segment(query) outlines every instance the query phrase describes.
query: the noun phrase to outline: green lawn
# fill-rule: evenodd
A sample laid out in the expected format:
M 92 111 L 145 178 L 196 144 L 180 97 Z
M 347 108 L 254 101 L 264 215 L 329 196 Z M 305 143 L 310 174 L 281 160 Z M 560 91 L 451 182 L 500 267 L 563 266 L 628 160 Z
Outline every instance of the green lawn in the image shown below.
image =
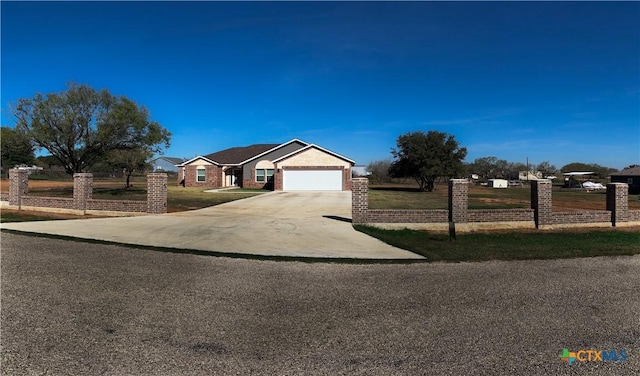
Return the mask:
M 368 192 L 369 204 L 370 209 L 448 209 L 448 188 L 446 185 L 440 186 L 432 192 L 422 192 L 418 190 L 417 186 L 411 185 L 383 185 L 381 186 L 371 185 Z
M 227 191 L 213 192 L 206 192 L 201 188 L 186 188 L 179 186 L 168 186 L 168 211 L 172 212 L 197 209 L 221 204 L 227 202 L 254 196 L 268 192 L 264 190 L 248 189 L 235 189 Z
M 623 231 L 617 230 L 597 231 L 593 230 L 585 231 L 532 232 L 502 233 L 481 233 L 459 234 L 454 241 L 446 234 L 409 230 L 385 230 L 367 226 L 355 225 L 356 230 L 377 238 L 391 245 L 422 255 L 429 261 L 444 261 L 449 262 L 499 260 L 545 259 L 584 257 L 640 254 L 640 233 L 636 231 Z

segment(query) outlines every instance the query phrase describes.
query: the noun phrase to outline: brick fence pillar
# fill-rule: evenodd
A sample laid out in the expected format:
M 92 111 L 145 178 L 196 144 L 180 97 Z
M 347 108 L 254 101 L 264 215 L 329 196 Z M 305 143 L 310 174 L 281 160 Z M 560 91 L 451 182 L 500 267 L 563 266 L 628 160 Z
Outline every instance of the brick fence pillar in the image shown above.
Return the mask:
M 9 170 L 9 204 L 21 207 L 21 197 L 28 194 L 28 171 L 14 168 Z
M 89 173 L 74 173 L 73 177 L 74 179 L 73 197 L 74 199 L 74 208 L 77 210 L 81 210 L 86 211 L 86 206 L 87 200 L 92 198 L 93 180 L 93 174 Z
M 619 222 L 627 222 L 629 218 L 628 205 L 628 184 L 624 183 L 607 183 L 606 202 L 606 210 L 611 211 L 612 225 L 615 226 Z
M 543 180 L 531 180 L 531 208 L 534 209 L 534 217 L 536 228 L 540 228 L 542 226 L 551 224 L 552 212 L 552 181 L 545 179 Z
M 468 199 L 468 185 L 469 183 L 467 179 L 450 179 L 449 182 L 448 200 L 449 218 L 449 222 L 460 223 L 467 223 Z
M 363 224 L 367 223 L 368 199 L 368 178 L 355 178 L 351 180 L 352 190 L 352 224 Z
M 167 213 L 167 173 L 149 173 L 147 176 L 147 213 L 154 214 L 160 214 Z

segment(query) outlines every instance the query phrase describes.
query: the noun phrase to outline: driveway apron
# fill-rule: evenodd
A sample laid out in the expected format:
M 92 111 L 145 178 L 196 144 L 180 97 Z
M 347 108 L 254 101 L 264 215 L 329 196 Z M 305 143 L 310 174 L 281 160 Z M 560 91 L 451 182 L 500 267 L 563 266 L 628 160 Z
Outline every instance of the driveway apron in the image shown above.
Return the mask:
M 32 232 L 139 245 L 233 253 L 275 256 L 330 258 L 397 259 L 421 259 L 419 255 L 394 247 L 354 230 L 351 224 L 351 192 L 274 192 L 207 208 L 191 211 L 147 216 L 13 223 L 3 223 L 1 228 Z

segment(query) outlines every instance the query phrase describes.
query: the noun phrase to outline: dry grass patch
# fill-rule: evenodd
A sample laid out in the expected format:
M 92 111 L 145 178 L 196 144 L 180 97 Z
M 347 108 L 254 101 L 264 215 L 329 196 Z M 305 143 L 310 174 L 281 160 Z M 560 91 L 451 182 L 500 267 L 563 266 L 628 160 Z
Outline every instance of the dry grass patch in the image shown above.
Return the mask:
M 417 184 L 401 184 L 369 185 L 369 209 L 448 209 L 448 186 L 441 184 L 432 192 L 420 192 Z M 469 184 L 469 209 L 503 209 L 530 208 L 530 201 L 531 191 L 529 187 L 518 188 L 496 189 L 483 186 Z M 606 210 L 606 191 L 594 192 L 587 192 L 583 190 L 563 190 L 558 187 L 553 187 L 553 210 L 559 212 L 577 210 Z M 637 195 L 629 195 L 629 210 L 640 210 L 640 202 Z

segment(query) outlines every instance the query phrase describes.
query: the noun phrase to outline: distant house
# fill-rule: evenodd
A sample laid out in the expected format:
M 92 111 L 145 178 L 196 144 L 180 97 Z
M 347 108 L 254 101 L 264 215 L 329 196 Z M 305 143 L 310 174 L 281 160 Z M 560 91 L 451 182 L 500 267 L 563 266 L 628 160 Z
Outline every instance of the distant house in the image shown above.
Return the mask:
M 338 191 L 351 189 L 352 166 L 356 163 L 348 158 L 314 144 L 310 144 L 297 139 L 280 144 L 257 144 L 240 147 L 233 147 L 206 155 L 196 157 L 179 164 L 178 181 L 186 187 L 201 187 L 212 188 L 229 187 L 258 188 L 289 191 L 299 190 Z
M 180 158 L 160 156 L 160 157 L 156 158 L 149 162 L 152 167 L 154 172 L 171 172 L 178 173 L 178 167 L 176 166 L 184 162 L 184 159 Z
M 519 180 L 535 180 L 542 179 L 543 175 L 540 171 L 534 171 L 536 172 L 530 171 L 519 171 Z
M 634 194 L 640 194 L 640 165 L 635 167 L 629 168 L 620 172 L 612 174 L 610 178 L 612 183 L 618 182 L 621 183 L 627 183 L 629 186 L 629 193 Z

